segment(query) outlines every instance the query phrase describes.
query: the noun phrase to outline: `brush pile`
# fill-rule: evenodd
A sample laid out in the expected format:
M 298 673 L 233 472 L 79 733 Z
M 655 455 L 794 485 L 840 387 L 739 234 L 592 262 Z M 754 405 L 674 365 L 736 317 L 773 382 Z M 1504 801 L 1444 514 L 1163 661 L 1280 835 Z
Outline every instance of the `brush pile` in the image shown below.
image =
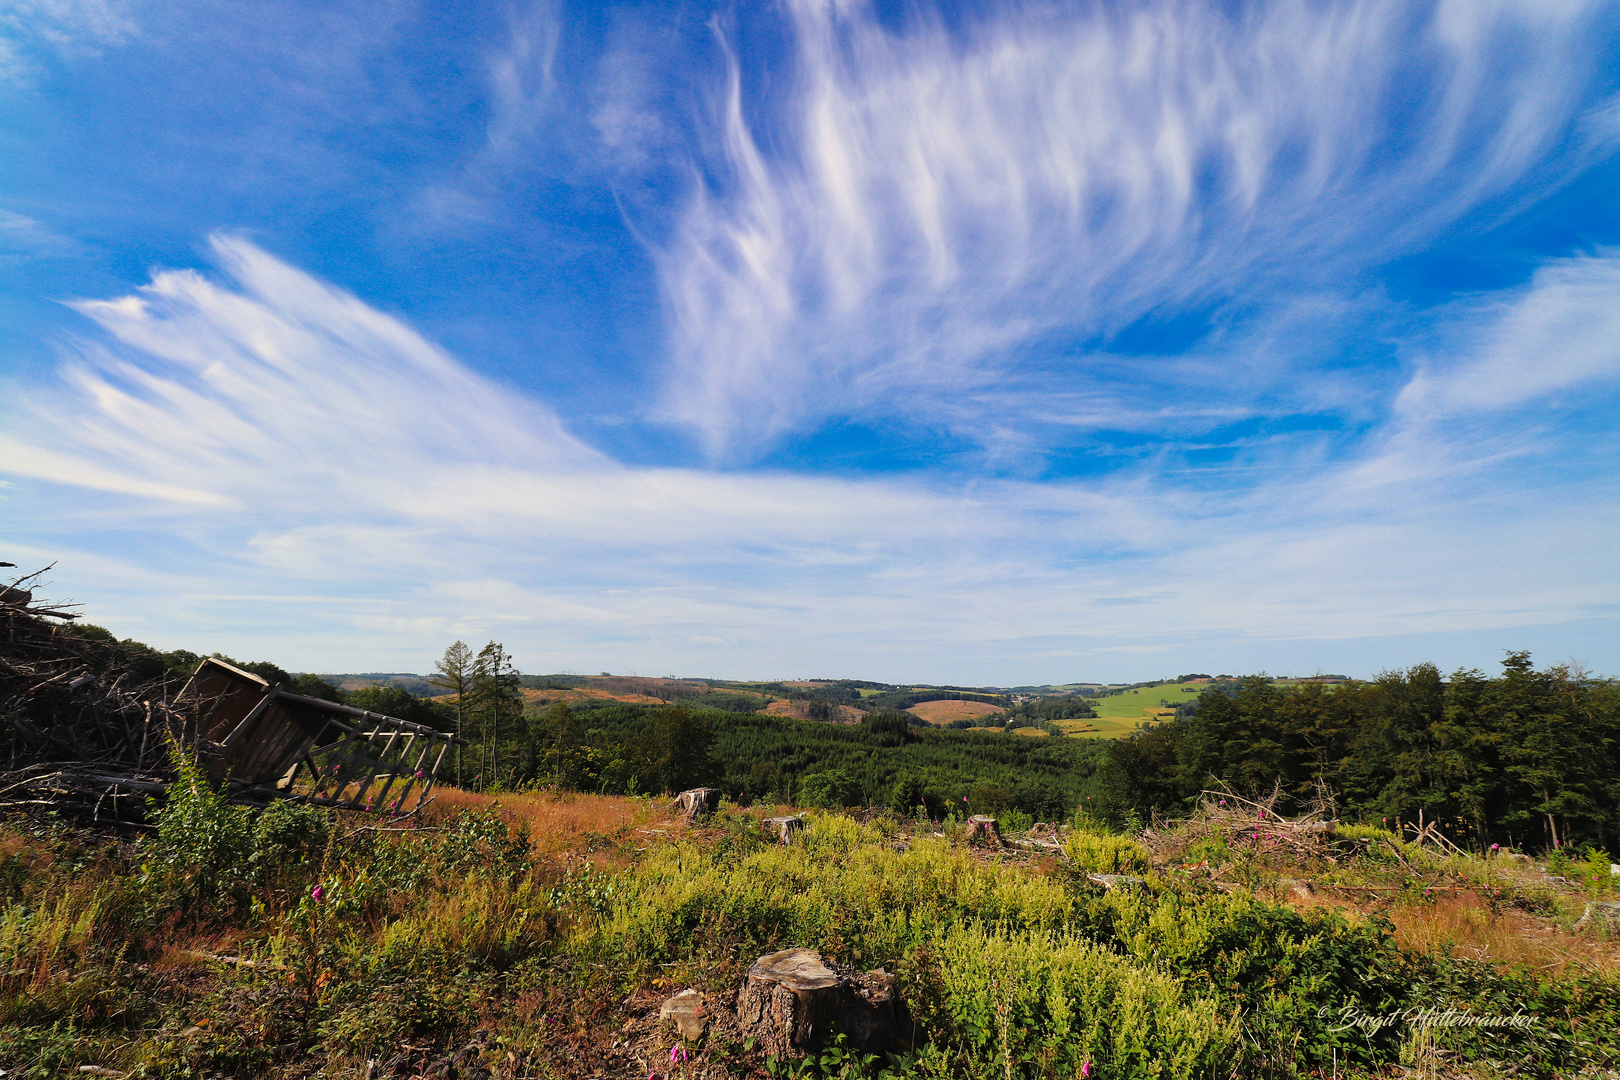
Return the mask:
M 139 823 L 146 794 L 160 790 L 166 774 L 170 737 L 181 733 L 181 718 L 164 703 L 160 685 L 135 685 L 113 644 L 74 635 L 67 622 L 76 614 L 35 600 L 31 587 L 44 570 L 0 587 L 0 813 L 18 811 L 37 815 L 49 811 L 89 824 Z
M 1204 791 L 1197 809 L 1187 819 L 1161 824 L 1144 835 L 1144 842 L 1156 856 L 1177 861 L 1196 847 L 1218 842 L 1231 850 L 1247 849 L 1299 861 L 1322 858 L 1331 863 L 1347 852 L 1338 850 L 1343 846 L 1336 836 L 1337 822 L 1330 797 L 1320 796 L 1301 816 L 1286 818 L 1275 809 L 1283 796 L 1279 788 L 1268 796 L 1257 799 L 1245 798 L 1228 791 Z

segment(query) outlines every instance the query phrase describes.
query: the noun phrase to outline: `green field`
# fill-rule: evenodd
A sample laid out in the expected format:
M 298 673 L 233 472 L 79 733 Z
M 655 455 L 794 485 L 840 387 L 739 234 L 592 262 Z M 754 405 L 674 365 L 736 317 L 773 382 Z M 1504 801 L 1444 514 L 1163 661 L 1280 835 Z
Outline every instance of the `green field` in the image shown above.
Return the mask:
M 1142 723 L 1173 715 L 1173 710 L 1160 707 L 1161 699 L 1174 704 L 1195 698 L 1196 694 L 1186 690 L 1202 691 L 1204 684 L 1161 683 L 1094 700 L 1093 707 L 1098 716 L 1094 719 L 1060 721 L 1066 733 L 1090 735 L 1106 738 L 1123 736 L 1137 729 Z

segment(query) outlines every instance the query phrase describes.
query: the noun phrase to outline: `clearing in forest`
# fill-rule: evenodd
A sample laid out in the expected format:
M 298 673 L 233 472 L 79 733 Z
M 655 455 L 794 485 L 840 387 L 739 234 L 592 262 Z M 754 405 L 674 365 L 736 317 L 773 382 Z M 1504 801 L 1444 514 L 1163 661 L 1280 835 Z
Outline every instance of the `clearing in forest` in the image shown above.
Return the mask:
M 919 703 L 906 710 L 931 724 L 943 725 L 959 719 L 985 717 L 1004 713 L 1004 708 L 986 702 L 959 700 L 940 700 Z

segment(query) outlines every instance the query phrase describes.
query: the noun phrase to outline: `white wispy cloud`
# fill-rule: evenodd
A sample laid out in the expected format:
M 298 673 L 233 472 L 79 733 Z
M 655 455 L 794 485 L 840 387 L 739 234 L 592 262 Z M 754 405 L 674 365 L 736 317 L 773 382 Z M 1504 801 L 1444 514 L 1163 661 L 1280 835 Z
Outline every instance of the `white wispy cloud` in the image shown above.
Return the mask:
M 95 55 L 107 48 L 123 44 L 140 32 L 129 10 L 129 5 L 115 0 L 8 0 L 0 9 L 0 81 L 27 86 L 40 74 L 39 59 L 41 53 L 65 56 Z
M 1611 548 L 1620 502 L 1593 482 L 1563 500 L 1523 472 L 1388 475 L 1380 486 L 1357 477 L 1368 461 L 1317 465 L 1212 498 L 1137 469 L 1094 484 L 993 481 L 941 474 L 887 480 L 624 467 L 573 438 L 545 406 L 478 376 L 401 322 L 229 235 L 212 243 L 227 280 L 168 270 L 129 296 L 74 305 L 100 330 L 68 345 L 62 386 L 19 389 L 0 444 L 9 551 L 57 559 L 73 593 L 96 601 L 91 616 L 163 643 L 273 656 L 305 670 L 421 668 L 452 637 L 501 636 L 531 669 L 621 668 L 742 675 L 864 671 L 878 676 L 1009 681 L 1098 670 L 1104 656 L 1135 656 L 1144 670 L 1207 657 L 1275 656 L 1279 642 L 1455 632 L 1569 622 L 1620 601 Z M 1535 286 L 1503 299 L 1475 329 L 1480 351 L 1448 361 L 1452 372 L 1494 363 L 1485 345 L 1540 340 L 1532 323 L 1556 326 L 1565 265 L 1551 267 Z M 1527 398 L 1517 390 L 1469 406 L 1502 417 Z M 1620 299 L 1620 284 L 1580 262 L 1612 291 L 1591 300 Z M 1427 430 L 1429 452 L 1446 449 L 1444 426 Z
M 1058 8 L 1007 6 L 951 30 L 917 15 L 903 31 L 882 25 L 869 4 L 798 0 L 786 5 L 797 50 L 795 75 L 756 82 L 736 60 L 717 108 L 723 159 L 703 162 L 721 180 L 697 188 L 674 234 L 656 253 L 673 326 L 666 408 L 699 430 L 713 455 L 754 453 L 782 434 L 840 415 L 929 414 L 947 397 L 960 401 L 996 387 L 1023 354 L 1058 335 L 1073 343 L 1106 338 L 1139 318 L 1224 303 L 1263 309 L 1344 284 L 1506 194 L 1557 184 L 1586 158 L 1556 156 L 1582 109 L 1593 61 L 1587 37 L 1614 6 L 1604 2 L 1400 5 L 1376 0 L 1250 5 L 1172 2 Z M 1220 382 L 1228 394 L 1248 379 L 1236 361 Z M 1080 348 L 1068 370 L 1084 383 L 1088 356 Z
M 1403 391 L 1396 403 L 1402 413 L 1415 419 L 1431 420 L 1511 407 L 1598 380 L 1620 378 L 1620 256 L 1605 255 L 1557 260 L 1540 268 L 1526 287 L 1475 305 L 1463 325 L 1462 340 L 1447 342 L 1447 354 L 1422 369 Z

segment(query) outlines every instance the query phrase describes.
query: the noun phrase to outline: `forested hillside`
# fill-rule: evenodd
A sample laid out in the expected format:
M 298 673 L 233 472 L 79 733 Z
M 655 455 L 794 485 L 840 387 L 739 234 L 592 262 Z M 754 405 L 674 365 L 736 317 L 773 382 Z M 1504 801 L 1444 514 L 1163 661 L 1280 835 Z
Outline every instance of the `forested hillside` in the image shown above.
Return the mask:
M 1439 819 L 1455 841 L 1478 849 L 1493 843 L 1548 847 L 1590 843 L 1609 847 L 1620 828 L 1620 686 L 1561 664 L 1536 671 L 1527 652 L 1509 653 L 1498 678 L 1468 669 L 1444 677 L 1431 663 L 1335 686 L 1312 682 L 1282 688 L 1261 676 L 1209 688 L 1174 721 L 1110 745 L 1105 798 L 1112 813 L 1187 810 L 1201 790 L 1219 782 L 1245 792 L 1267 791 L 1280 783 L 1289 803 L 1299 805 L 1315 796 L 1319 785 L 1335 797 L 1344 816 L 1372 823 Z

